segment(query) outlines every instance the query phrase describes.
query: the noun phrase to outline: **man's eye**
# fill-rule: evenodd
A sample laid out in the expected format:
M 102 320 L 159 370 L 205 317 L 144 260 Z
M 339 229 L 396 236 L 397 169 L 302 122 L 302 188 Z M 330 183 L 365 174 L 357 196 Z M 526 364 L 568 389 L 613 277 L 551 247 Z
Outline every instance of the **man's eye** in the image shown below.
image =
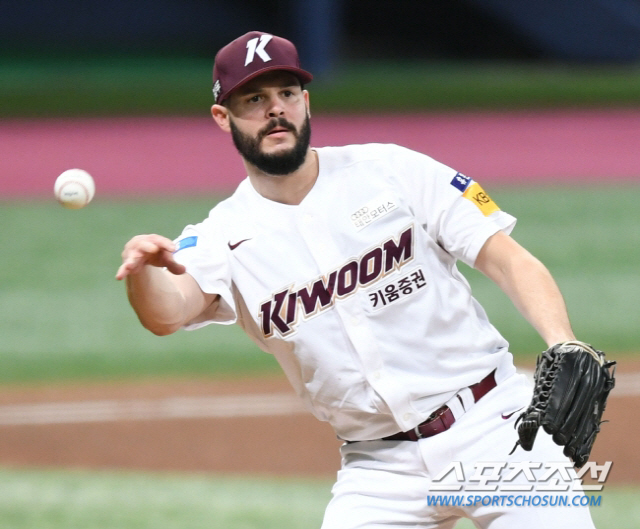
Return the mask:
M 260 101 L 261 97 L 262 96 L 257 95 L 250 97 L 249 102 L 251 102 L 256 103 Z

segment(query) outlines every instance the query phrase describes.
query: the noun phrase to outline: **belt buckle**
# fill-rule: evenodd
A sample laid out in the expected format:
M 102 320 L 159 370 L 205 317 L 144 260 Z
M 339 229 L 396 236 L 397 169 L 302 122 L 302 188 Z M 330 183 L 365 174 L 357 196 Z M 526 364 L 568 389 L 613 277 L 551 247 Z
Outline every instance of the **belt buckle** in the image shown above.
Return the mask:
M 413 430 L 417 438 L 422 440 L 423 436 L 420 430 L 420 427 L 427 424 L 432 422 L 440 417 L 446 413 L 449 408 L 445 405 L 446 406 L 442 406 L 436 410 L 424 421 L 415 427 L 414 426 Z
M 415 435 L 417 439 L 421 439 L 423 438 L 422 434 L 420 430 L 420 426 L 425 423 L 422 423 L 418 425 L 413 429 Z

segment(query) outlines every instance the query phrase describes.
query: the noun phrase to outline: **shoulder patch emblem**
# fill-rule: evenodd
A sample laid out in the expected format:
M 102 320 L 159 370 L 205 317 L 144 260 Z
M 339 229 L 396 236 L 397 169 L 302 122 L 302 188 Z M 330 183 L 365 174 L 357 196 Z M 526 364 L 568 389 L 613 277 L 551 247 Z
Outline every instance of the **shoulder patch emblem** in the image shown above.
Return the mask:
M 469 186 L 473 181 L 470 177 L 468 177 L 461 173 L 457 173 L 451 182 L 451 185 L 459 190 L 459 191 L 464 192 Z
M 198 238 L 197 236 L 191 236 L 183 239 L 177 242 L 176 248 L 174 252 L 175 253 L 186 248 L 192 247 L 196 247 Z
M 476 205 L 485 216 L 488 216 L 495 212 L 500 210 L 496 203 L 488 196 L 480 185 L 474 181 L 464 192 L 462 196 Z

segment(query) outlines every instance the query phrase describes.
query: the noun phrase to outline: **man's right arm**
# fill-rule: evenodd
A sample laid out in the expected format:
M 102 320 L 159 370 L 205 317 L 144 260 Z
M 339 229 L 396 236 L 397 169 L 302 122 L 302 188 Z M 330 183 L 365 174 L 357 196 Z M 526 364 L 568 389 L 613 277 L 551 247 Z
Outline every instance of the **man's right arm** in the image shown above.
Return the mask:
M 185 324 L 194 319 L 213 304 L 218 302 L 219 296 L 203 292 L 194 278 L 186 272 L 185 267 L 173 260 L 174 242 L 159 235 L 140 235 L 133 238 L 126 244 L 122 254 L 122 263 L 116 275 L 117 280 L 126 280 L 128 298 L 142 325 L 156 335 L 166 335 L 174 333 Z

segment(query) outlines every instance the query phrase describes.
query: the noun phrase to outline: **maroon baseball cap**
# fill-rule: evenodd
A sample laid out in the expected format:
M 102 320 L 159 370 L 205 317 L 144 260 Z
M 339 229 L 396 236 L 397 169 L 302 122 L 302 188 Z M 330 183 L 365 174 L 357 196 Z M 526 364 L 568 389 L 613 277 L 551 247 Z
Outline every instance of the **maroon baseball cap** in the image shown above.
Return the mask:
M 303 84 L 309 83 L 313 78 L 310 73 L 300 68 L 300 63 L 298 53 L 293 43 L 283 38 L 257 31 L 252 31 L 236 39 L 224 47 L 216 54 L 213 72 L 213 92 L 215 103 L 221 103 L 229 96 L 231 92 L 250 80 L 268 71 L 277 70 L 283 70 L 291 72 L 297 76 Z

